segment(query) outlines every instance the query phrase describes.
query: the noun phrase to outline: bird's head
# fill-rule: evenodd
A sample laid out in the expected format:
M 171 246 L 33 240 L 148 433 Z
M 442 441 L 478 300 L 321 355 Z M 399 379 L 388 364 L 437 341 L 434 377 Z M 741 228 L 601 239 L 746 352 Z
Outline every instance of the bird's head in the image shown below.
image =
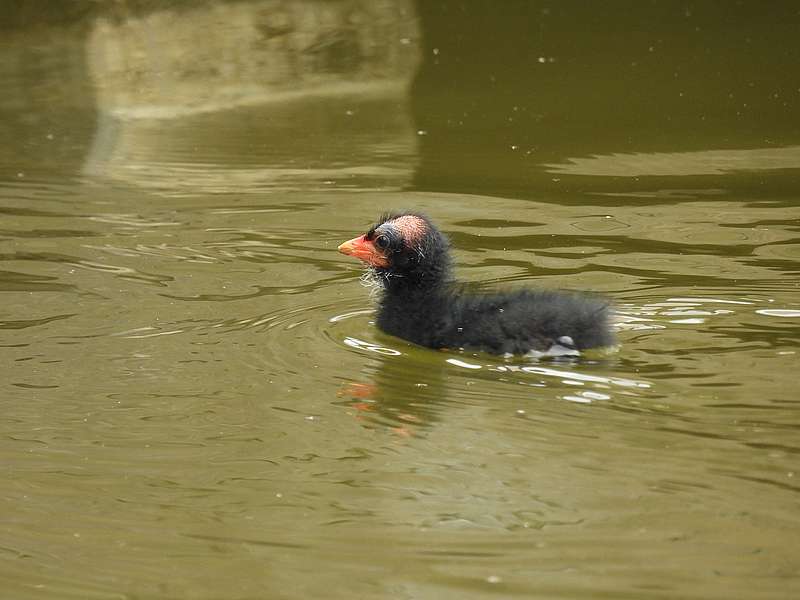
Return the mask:
M 450 268 L 449 243 L 447 239 L 430 221 L 426 216 L 415 212 L 403 212 L 385 215 L 363 235 L 343 243 L 337 248 L 342 253 L 360 259 L 373 269 L 381 282 L 387 289 L 400 288 L 422 289 L 440 284 L 448 278 Z

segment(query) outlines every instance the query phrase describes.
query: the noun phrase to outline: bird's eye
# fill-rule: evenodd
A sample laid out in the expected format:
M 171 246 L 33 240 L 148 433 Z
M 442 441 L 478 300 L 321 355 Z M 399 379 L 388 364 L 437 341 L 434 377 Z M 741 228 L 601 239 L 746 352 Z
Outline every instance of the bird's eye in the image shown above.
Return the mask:
M 379 249 L 384 250 L 389 246 L 389 238 L 385 235 L 381 235 L 376 238 L 374 243 Z

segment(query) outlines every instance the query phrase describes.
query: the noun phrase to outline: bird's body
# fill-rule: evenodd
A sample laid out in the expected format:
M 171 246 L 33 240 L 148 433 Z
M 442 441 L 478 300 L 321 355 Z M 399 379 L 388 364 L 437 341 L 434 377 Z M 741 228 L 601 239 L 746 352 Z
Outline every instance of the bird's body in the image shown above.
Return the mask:
M 462 348 L 480 350 L 495 354 L 523 354 L 533 351 L 541 352 L 551 350 L 554 346 L 579 349 L 594 348 L 613 345 L 613 339 L 607 327 L 607 305 L 595 299 L 556 291 L 536 291 L 522 290 L 504 293 L 476 294 L 455 287 L 432 294 L 406 296 L 384 295 L 380 302 L 377 324 L 384 331 L 423 346 L 434 348 Z
M 370 265 L 382 287 L 377 318 L 377 326 L 388 333 L 429 348 L 460 348 L 484 351 L 495 354 L 525 354 L 531 352 L 547 352 L 555 348 L 571 351 L 612 346 L 615 342 L 609 326 L 609 304 L 605 300 L 589 295 L 547 290 L 519 290 L 507 292 L 478 293 L 452 280 L 448 241 L 425 216 L 417 213 L 400 213 L 382 217 L 381 222 L 362 236 L 344 243 L 339 248 L 343 253 L 355 256 Z

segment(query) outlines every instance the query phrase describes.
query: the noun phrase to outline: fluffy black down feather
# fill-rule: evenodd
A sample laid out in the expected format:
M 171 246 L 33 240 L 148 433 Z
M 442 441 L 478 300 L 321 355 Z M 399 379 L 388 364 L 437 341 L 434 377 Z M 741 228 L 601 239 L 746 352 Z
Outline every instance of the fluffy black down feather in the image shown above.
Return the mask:
M 524 354 L 531 351 L 547 351 L 555 345 L 585 349 L 612 346 L 615 342 L 609 326 L 609 304 L 601 299 L 589 296 L 549 290 L 536 291 L 522 290 L 504 293 L 482 294 L 472 293 L 457 285 L 422 295 L 386 294 L 381 298 L 376 324 L 384 331 L 423 346 L 434 348 L 460 348 L 480 350 L 496 354 Z

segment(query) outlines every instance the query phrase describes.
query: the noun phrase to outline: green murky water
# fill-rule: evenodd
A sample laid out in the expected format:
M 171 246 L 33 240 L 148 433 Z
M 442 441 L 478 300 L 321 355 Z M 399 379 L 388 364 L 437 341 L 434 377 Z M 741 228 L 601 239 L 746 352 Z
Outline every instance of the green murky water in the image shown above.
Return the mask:
M 80 28 L 19 29 L 4 48 L 5 97 L 0 192 L 0 351 L 2 376 L 0 574 L 3 598 L 792 598 L 800 585 L 797 364 L 800 353 L 800 154 L 788 120 L 785 140 L 754 145 L 752 137 L 681 144 L 679 132 L 637 145 L 634 134 L 570 143 L 533 140 L 540 120 L 530 118 L 517 145 L 480 117 L 463 127 L 436 112 L 447 105 L 430 82 L 436 36 L 402 3 L 375 4 L 372 15 L 335 12 L 348 4 L 254 2 L 114 19 L 90 17 Z M 426 210 L 452 238 L 461 278 L 501 287 L 523 285 L 595 290 L 616 302 L 621 350 L 609 358 L 571 362 L 534 362 L 418 349 L 376 330 L 358 266 L 334 251 L 339 242 L 361 232 L 384 210 L 405 207 Z M 244 58 L 214 35 L 198 72 L 175 58 L 189 32 L 210 22 L 257 46 Z M 275 75 L 272 89 L 236 85 L 238 72 L 257 67 Z M 452 92 L 452 105 L 494 106 L 494 117 L 506 109 L 471 89 Z M 359 43 L 375 52 L 355 56 L 347 31 L 368 31 Z M 535 101 L 519 96 L 508 106 L 533 113 Z M 140 38 L 150 40 L 150 58 L 138 51 Z M 223 94 L 210 91 L 219 77 L 228 82 Z M 70 67 L 81 81 L 62 77 Z

